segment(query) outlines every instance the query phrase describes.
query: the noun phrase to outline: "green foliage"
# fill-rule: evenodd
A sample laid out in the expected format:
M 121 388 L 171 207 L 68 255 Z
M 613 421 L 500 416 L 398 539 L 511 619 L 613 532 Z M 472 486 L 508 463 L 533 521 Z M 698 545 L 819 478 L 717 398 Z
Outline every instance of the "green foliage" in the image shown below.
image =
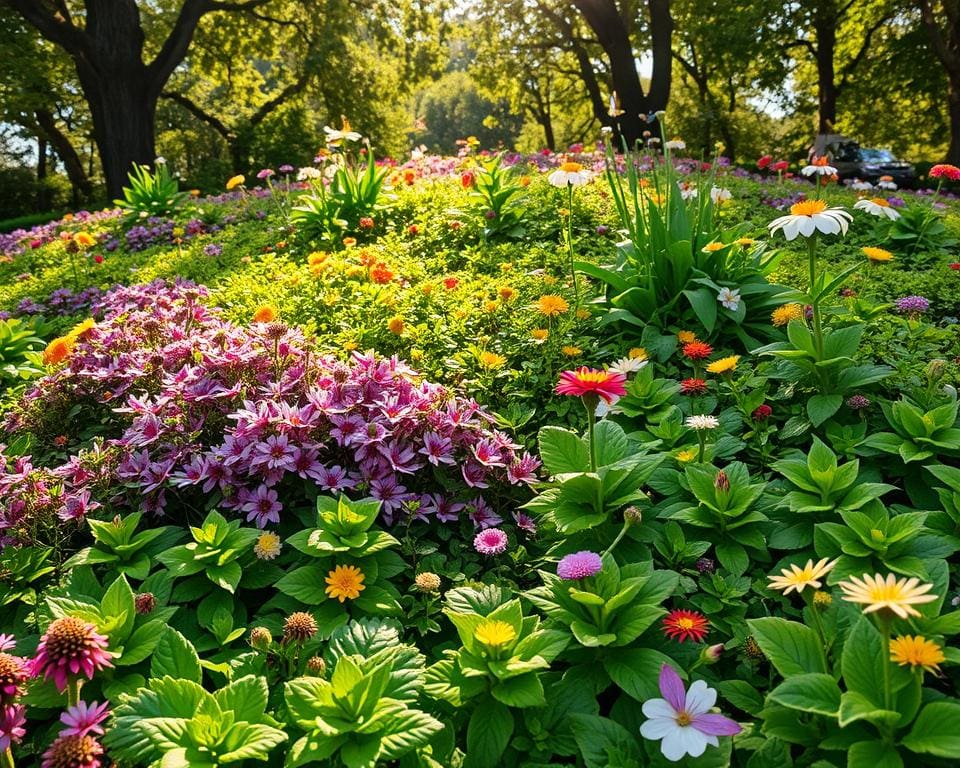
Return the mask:
M 41 354 L 37 351 L 46 344 L 42 335 L 48 331 L 42 321 L 26 322 L 17 318 L 0 320 L 0 381 L 14 381 L 35 378 L 43 374 L 45 369 Z
M 522 219 L 524 214 L 522 193 L 524 188 L 511 178 L 515 175 L 512 169 L 506 169 L 501 166 L 502 157 L 498 156 L 490 161 L 482 161 L 473 173 L 473 190 L 470 196 L 476 203 L 483 220 L 483 230 L 485 238 L 493 238 L 500 236 L 517 238 L 523 235 Z
M 182 206 L 189 197 L 187 193 L 179 191 L 179 184 L 171 174 L 165 162 L 155 163 L 155 169 L 151 172 L 148 166 L 136 164 L 128 175 L 130 186 L 123 188 L 124 198 L 115 200 L 115 204 L 126 212 L 128 219 L 132 221 L 153 216 L 169 216 Z
M 94 544 L 79 551 L 64 564 L 69 568 L 82 565 L 108 565 L 108 573 L 121 574 L 138 581 L 146 579 L 153 565 L 153 559 L 179 541 L 182 535 L 178 529 L 172 526 L 151 528 L 137 532 L 142 518 L 141 513 L 134 513 L 106 522 L 92 519 L 88 521 Z

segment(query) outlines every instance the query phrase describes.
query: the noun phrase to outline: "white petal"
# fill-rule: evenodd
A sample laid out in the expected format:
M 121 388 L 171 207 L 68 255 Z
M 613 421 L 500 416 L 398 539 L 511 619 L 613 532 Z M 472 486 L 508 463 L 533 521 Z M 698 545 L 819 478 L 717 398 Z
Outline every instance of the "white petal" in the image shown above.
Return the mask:
M 716 690 L 709 687 L 705 681 L 701 680 L 697 680 L 690 687 L 687 693 L 685 709 L 689 715 L 694 716 L 708 712 L 716 704 L 717 694 Z
M 680 760 L 688 753 L 694 757 L 702 755 L 706 748 L 706 737 L 694 728 L 688 727 L 678 727 L 665 736 L 661 743 L 661 753 L 669 760 L 675 762 Z
M 797 228 L 799 233 L 805 237 L 809 237 L 816 231 L 816 221 L 815 217 L 805 217 L 797 217 Z
M 648 718 L 676 718 L 676 712 L 669 702 L 662 698 L 656 698 L 645 701 L 642 705 L 642 712 Z
M 837 219 L 831 216 L 820 214 L 818 214 L 813 217 L 816 229 L 817 229 L 825 234 L 838 234 L 840 230 L 840 224 Z
M 640 733 L 645 739 L 652 740 L 661 740 L 674 730 L 679 730 L 680 727 L 673 718 L 662 718 L 658 717 L 649 719 L 642 724 L 640 728 Z

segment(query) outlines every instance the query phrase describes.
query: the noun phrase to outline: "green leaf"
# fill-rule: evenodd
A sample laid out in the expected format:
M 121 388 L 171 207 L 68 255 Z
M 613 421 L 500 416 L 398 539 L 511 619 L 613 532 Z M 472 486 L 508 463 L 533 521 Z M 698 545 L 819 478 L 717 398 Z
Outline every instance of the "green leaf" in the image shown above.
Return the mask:
M 468 726 L 466 739 L 467 749 L 464 764 L 465 768 L 495 768 L 500 765 L 500 760 L 514 730 L 514 719 L 509 709 L 502 703 L 489 699 L 479 701 L 471 716 Z
M 792 709 L 832 717 L 836 716 L 840 708 L 841 692 L 838 685 L 831 675 L 814 673 L 790 677 L 770 692 L 769 698 L 782 705 Z
M 828 395 L 818 394 L 810 397 L 807 403 L 807 412 L 810 419 L 814 426 L 819 426 L 837 412 L 841 406 L 843 401 L 842 395 L 838 394 L 830 394 Z
M 115 664 L 119 666 L 136 664 L 150 656 L 154 651 L 165 631 L 165 622 L 154 620 L 145 623 L 131 634 L 123 646 L 123 654 L 115 660 Z
M 882 708 L 882 694 L 884 682 L 883 665 L 890 662 L 883 657 L 881 636 L 867 616 L 860 616 L 855 625 L 850 631 L 844 644 L 841 660 L 841 669 L 847 690 L 861 694 L 878 709 Z
M 776 617 L 766 617 L 747 621 L 751 632 L 763 652 L 780 674 L 785 677 L 809 673 L 827 673 L 819 638 L 813 630 L 801 624 Z
M 541 459 L 544 466 L 551 476 L 590 471 L 590 460 L 588 447 L 578 434 L 570 430 L 553 426 L 546 426 L 541 429 L 538 435 Z
M 308 605 L 318 605 L 325 602 L 328 598 L 324 590 L 324 580 L 328 572 L 317 565 L 307 565 L 293 570 L 288 573 L 277 582 L 275 586 L 279 591 L 292 597 L 299 601 Z
M 864 720 L 879 726 L 895 726 L 901 718 L 899 712 L 882 709 L 861 693 L 854 691 L 847 691 L 842 694 L 838 722 L 842 728 L 858 720 Z
M 101 602 L 101 612 L 105 621 L 109 622 L 112 618 L 123 618 L 121 623 L 108 633 L 112 645 L 119 646 L 123 645 L 132 632 L 136 617 L 136 613 L 133 592 L 124 576 L 119 576 L 107 589 Z
M 151 662 L 151 677 L 158 678 L 167 675 L 171 677 L 188 680 L 198 684 L 202 681 L 202 674 L 199 657 L 192 644 L 181 634 L 171 627 L 167 626 L 156 647 Z
M 568 717 L 576 741 L 587 768 L 621 768 L 622 763 L 615 762 L 613 755 L 620 754 L 636 762 L 637 766 L 644 765 L 636 737 L 620 724 L 608 718 L 580 713 L 572 713 Z
M 952 701 L 938 701 L 927 704 L 920 713 L 908 735 L 902 741 L 903 745 L 914 752 L 934 755 L 939 757 L 956 759 L 960 758 L 960 704 Z
M 237 762 L 244 760 L 266 760 L 270 751 L 289 738 L 284 731 L 262 723 L 238 722 L 231 727 L 224 740 L 217 748 L 219 753 L 217 764 L 223 764 Z
M 604 658 L 603 663 L 604 668 L 617 686 L 635 700 L 642 702 L 659 696 L 658 682 L 661 666 L 665 664 L 670 664 L 672 660 L 664 654 L 654 649 L 640 648 L 615 652 Z
M 546 705 L 543 686 L 536 672 L 530 672 L 503 681 L 491 688 L 491 693 L 495 699 L 508 706 L 517 708 L 534 707 L 541 707 Z
M 631 449 L 629 440 L 622 427 L 615 423 L 607 420 L 600 420 L 595 427 L 595 437 L 597 448 L 597 462 L 599 466 L 611 465 L 630 457 L 635 454 Z
M 847 768 L 903 768 L 904 763 L 899 754 L 886 743 L 880 740 L 874 741 L 861 741 L 852 745 L 847 754 Z

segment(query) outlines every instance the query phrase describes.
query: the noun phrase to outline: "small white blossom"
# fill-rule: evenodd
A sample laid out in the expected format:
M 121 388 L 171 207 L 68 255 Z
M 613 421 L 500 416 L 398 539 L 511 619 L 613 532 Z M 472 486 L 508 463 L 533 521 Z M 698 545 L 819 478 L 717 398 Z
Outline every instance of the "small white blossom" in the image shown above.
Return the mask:
M 737 310 L 742 299 L 739 293 L 739 289 L 732 289 L 724 287 L 717 293 L 717 300 L 726 308 L 732 311 L 736 311 Z
M 691 429 L 699 431 L 702 430 L 710 430 L 718 428 L 720 424 L 719 420 L 715 416 L 709 415 L 694 415 L 685 418 L 685 426 Z
M 886 217 L 891 220 L 895 220 L 900 217 L 900 213 L 891 206 L 888 201 L 882 198 L 861 199 L 854 204 L 854 209 L 863 210 L 877 217 Z

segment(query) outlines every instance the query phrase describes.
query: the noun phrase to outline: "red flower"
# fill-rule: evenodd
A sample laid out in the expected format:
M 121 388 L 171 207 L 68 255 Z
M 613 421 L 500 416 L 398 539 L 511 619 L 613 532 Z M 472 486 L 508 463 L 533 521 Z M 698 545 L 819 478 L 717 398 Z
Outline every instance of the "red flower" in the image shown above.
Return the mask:
M 665 635 L 682 643 L 687 640 L 698 642 L 702 641 L 709 632 L 709 623 L 705 616 L 699 612 L 680 609 L 676 609 L 667 614 L 663 621 L 663 630 Z
M 391 282 L 394 277 L 393 271 L 389 269 L 385 263 L 382 262 L 378 263 L 370 269 L 370 279 L 377 284 L 386 284 Z
M 419 227 L 414 224 L 408 227 L 407 230 L 408 234 L 414 236 L 419 233 Z
M 765 422 L 772 414 L 773 410 L 768 404 L 761 404 L 752 412 L 751 417 L 756 422 Z
M 460 179 L 462 187 L 465 189 L 472 187 L 474 183 L 474 177 L 473 172 L 467 171 L 462 173 Z
M 769 155 L 763 155 L 758 159 L 757 163 L 757 167 L 762 170 L 767 168 L 772 162 L 772 157 Z
M 609 404 L 627 393 L 624 386 L 626 379 L 625 374 L 582 367 L 578 369 L 565 371 L 560 374 L 560 379 L 555 389 L 556 394 L 579 396 L 595 394 Z
M 103 255 L 99 254 L 95 254 L 93 257 L 93 261 L 97 264 L 102 264 L 104 260 L 104 259 Z
M 443 280 L 444 287 L 450 290 L 454 289 L 458 285 L 459 281 L 456 277 L 448 277 Z
M 951 270 L 957 271 L 960 271 L 960 262 L 955 262 L 948 265 Z
M 361 217 L 359 220 L 359 225 L 361 229 L 372 229 L 375 224 L 374 219 L 370 217 Z
M 960 180 L 960 168 L 954 165 L 948 164 L 937 164 L 932 167 L 929 172 L 929 176 L 932 178 L 946 178 L 951 181 L 956 181 Z
M 706 360 L 713 352 L 712 346 L 704 342 L 694 341 L 683 345 L 682 350 L 682 354 L 690 360 Z
M 403 175 L 405 183 L 408 185 L 412 185 L 416 179 L 416 172 L 411 169 L 405 170 Z
M 707 383 L 705 380 L 697 378 L 688 378 L 680 382 L 680 394 L 697 396 L 706 394 L 708 387 Z
M 774 163 L 770 166 L 772 170 L 779 173 L 780 172 L 786 171 L 789 166 L 788 161 L 781 160 Z

